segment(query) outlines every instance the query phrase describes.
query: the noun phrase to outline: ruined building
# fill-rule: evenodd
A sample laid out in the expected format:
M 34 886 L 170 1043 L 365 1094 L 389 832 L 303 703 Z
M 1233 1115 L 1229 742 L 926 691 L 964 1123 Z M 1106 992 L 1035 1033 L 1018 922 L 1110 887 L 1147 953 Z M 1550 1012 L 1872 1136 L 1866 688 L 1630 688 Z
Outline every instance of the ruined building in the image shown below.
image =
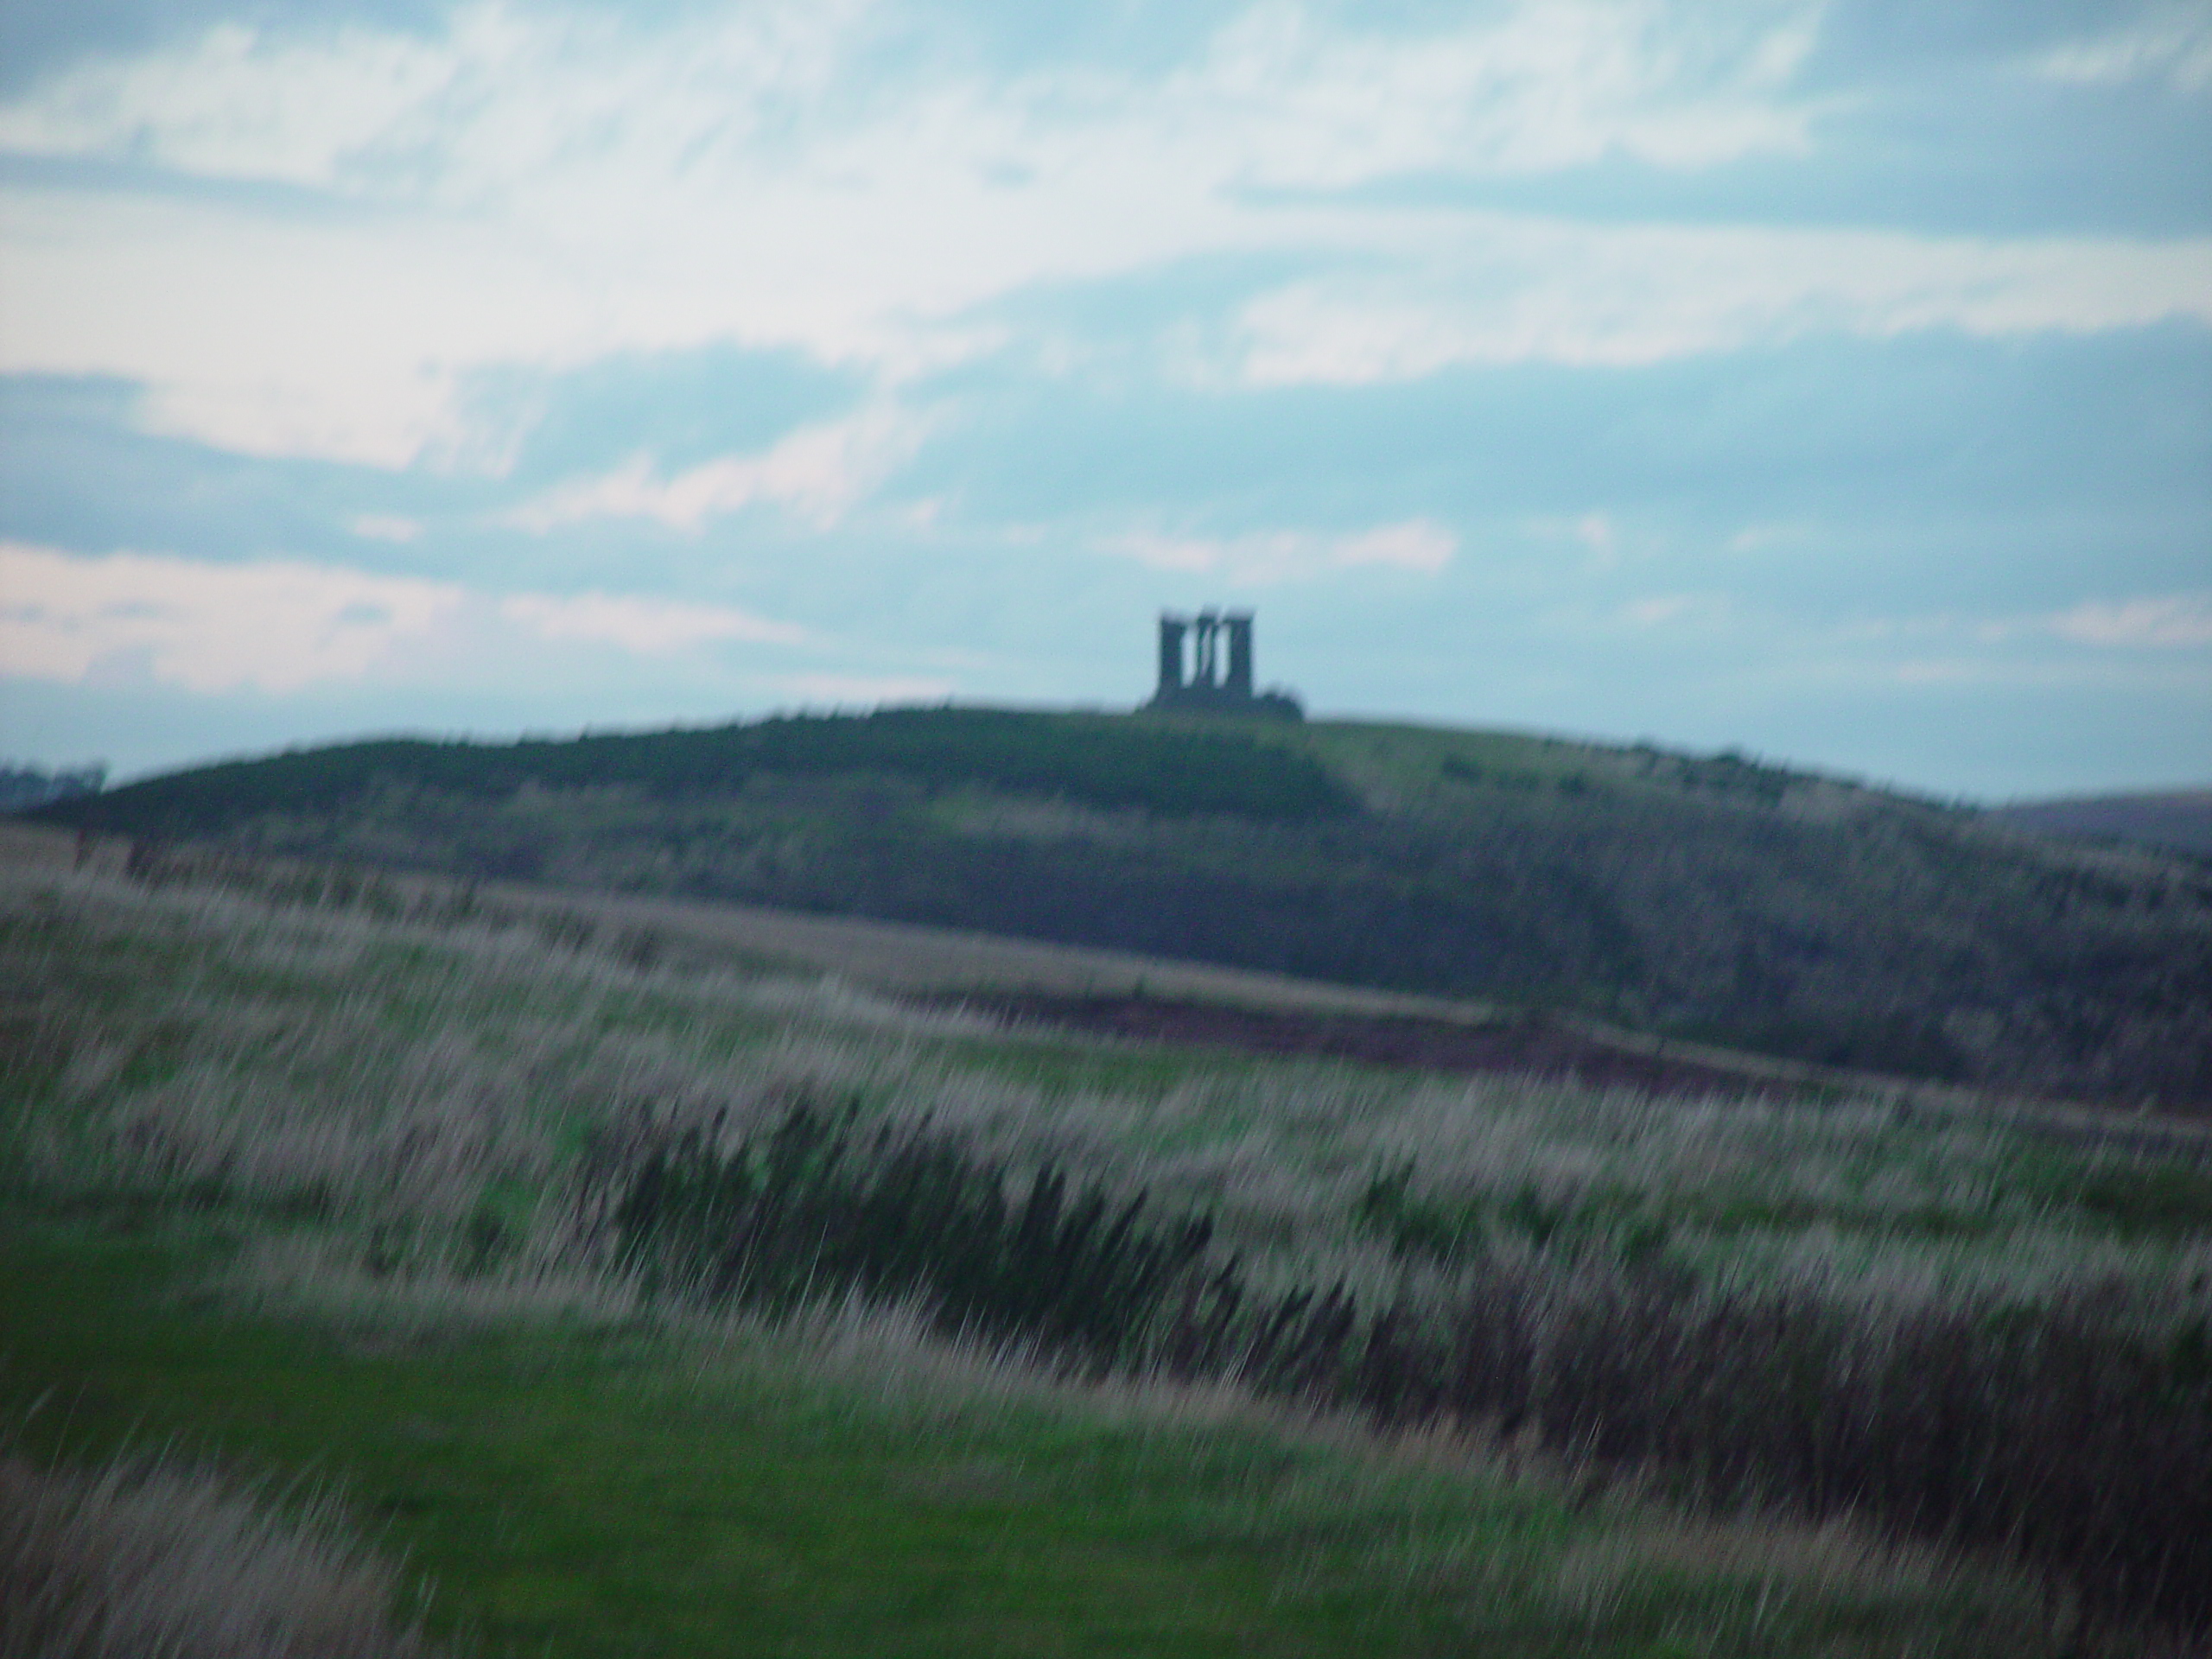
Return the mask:
M 1302 719 L 1302 708 L 1294 696 L 1278 687 L 1256 695 L 1254 689 L 1253 619 L 1250 612 L 1218 612 L 1207 608 L 1189 618 L 1163 612 L 1159 621 L 1158 689 L 1146 708 L 1160 710 L 1241 714 Z

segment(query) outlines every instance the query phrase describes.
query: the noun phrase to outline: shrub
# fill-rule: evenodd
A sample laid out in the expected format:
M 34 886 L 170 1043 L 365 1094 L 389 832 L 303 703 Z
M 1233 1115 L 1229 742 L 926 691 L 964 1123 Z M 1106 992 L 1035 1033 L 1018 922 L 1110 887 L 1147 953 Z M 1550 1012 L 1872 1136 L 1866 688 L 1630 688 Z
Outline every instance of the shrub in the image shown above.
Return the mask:
M 1386 1428 L 1448 1420 L 1522 1433 L 1598 1465 L 1665 1470 L 1709 1503 L 1777 1503 L 1815 1516 L 1857 1513 L 1900 1535 L 2013 1554 L 2069 1584 L 2100 1618 L 2212 1626 L 2212 1363 L 2202 1330 L 2160 1332 L 2141 1308 L 2082 1295 L 2048 1306 L 1885 1306 L 1808 1291 L 1715 1291 L 1663 1257 L 1638 1221 L 1522 1193 L 1454 1230 L 1405 1200 L 1402 1182 L 1376 1182 L 1362 1209 L 1453 1261 L 1449 1292 L 1362 1309 L 1343 1283 L 1257 1291 L 1236 1258 L 1213 1257 L 1206 1219 L 1147 1220 L 1144 1195 L 1122 1198 L 1045 1167 L 1021 1189 L 1013 1171 L 924 1126 L 863 1128 L 854 1115 L 803 1103 L 772 1128 L 720 1150 L 695 1131 L 646 1151 L 620 1173 L 610 1212 L 619 1260 L 664 1291 L 776 1313 L 854 1292 L 871 1300 L 921 1300 L 939 1330 L 1029 1345 L 1052 1362 L 1084 1370 L 1238 1378 L 1261 1392 L 1361 1411 Z

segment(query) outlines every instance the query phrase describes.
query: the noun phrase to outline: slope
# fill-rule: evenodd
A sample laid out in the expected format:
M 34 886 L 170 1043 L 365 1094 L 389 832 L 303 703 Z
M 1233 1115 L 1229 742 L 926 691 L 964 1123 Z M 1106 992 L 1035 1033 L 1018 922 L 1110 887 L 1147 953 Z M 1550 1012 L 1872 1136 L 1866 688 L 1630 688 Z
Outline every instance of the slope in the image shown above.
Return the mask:
M 2212 789 L 2076 798 L 2014 804 L 1992 810 L 1990 817 L 2018 828 L 2054 835 L 2106 838 L 2212 858 Z
M 2170 1106 L 2212 1103 L 2212 872 L 2185 858 L 2042 840 L 1961 810 L 1750 760 L 1513 734 L 1349 722 L 1269 727 L 1201 719 L 944 709 L 509 745 L 368 742 L 190 771 L 41 810 L 48 822 L 229 849 L 931 923 L 1403 990 L 1576 1010 L 1653 1031 L 1819 1061 L 2017 1090 Z

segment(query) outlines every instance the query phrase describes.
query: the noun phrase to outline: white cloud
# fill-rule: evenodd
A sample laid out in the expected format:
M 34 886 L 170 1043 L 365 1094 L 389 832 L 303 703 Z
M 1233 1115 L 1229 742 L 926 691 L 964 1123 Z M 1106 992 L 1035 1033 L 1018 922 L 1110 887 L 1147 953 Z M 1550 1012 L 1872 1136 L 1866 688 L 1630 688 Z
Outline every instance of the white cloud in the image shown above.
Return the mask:
M 2138 326 L 2180 316 L 2212 323 L 2212 237 L 2157 243 L 2079 238 L 1997 240 L 1922 238 L 1877 232 L 1586 226 L 1488 215 L 1461 220 L 1451 256 L 1382 274 L 1323 276 L 1289 283 L 1252 302 L 1242 315 L 1242 375 L 1255 385 L 1364 384 L 1419 378 L 1453 365 L 1543 361 L 1631 366 L 1834 331 L 1881 338 L 1936 327 L 1985 335 Z
M 1457 537 L 1441 526 L 1427 520 L 1411 520 L 1336 539 L 1329 549 L 1330 563 L 1339 569 L 1374 566 L 1388 567 L 1433 575 L 1446 568 L 1457 548 Z
M 203 176 L 290 183 L 368 208 L 302 215 L 293 204 L 18 189 L 0 196 L 0 370 L 115 374 L 148 383 L 148 423 L 234 449 L 404 466 L 428 457 L 495 466 L 461 421 L 456 386 L 470 367 L 506 362 L 571 365 L 611 351 L 705 344 L 791 345 L 896 379 L 991 343 L 963 314 L 1030 283 L 1113 275 L 1219 250 L 1376 247 L 1376 216 L 1344 208 L 1256 204 L 1248 186 L 1332 188 L 1409 169 L 1526 171 L 1624 152 L 1675 165 L 1801 144 L 1803 114 L 1783 95 L 1808 29 L 1793 3 L 1724 33 L 1647 0 L 1525 3 L 1436 33 L 1382 36 L 1327 27 L 1294 5 L 1255 6 L 1188 62 L 1148 78 L 1060 69 L 995 83 L 889 67 L 869 4 L 770 0 L 655 31 L 491 3 L 464 7 L 431 39 L 351 28 L 310 41 L 223 24 L 194 41 L 69 70 L 0 108 L 0 147 L 30 155 L 110 157 Z M 708 479 L 693 485 L 713 501 L 752 482 Z
M 2068 43 L 2041 56 L 2031 67 L 2046 78 L 2062 81 L 2107 85 L 2162 79 L 2184 92 L 2200 92 L 2212 86 L 2212 14 L 2197 0 L 2183 0 L 2137 18 L 2120 29 Z
M 257 455 L 309 455 L 396 467 L 425 458 L 470 459 L 470 435 L 460 420 L 455 394 L 461 372 L 475 364 L 519 359 L 579 362 L 615 343 L 594 297 L 486 228 L 426 220 L 335 224 L 255 213 L 241 206 L 118 194 L 84 197 L 53 189 L 0 189 L 0 372 L 106 374 L 149 383 L 141 417 L 147 427 Z
M 137 673 L 199 693 L 249 688 L 285 693 L 317 682 L 359 680 L 391 664 L 404 649 L 432 640 L 456 618 L 466 595 L 453 585 L 286 562 L 221 566 L 164 556 L 129 553 L 88 558 L 16 543 L 0 543 L 0 674 L 68 682 L 82 681 L 107 672 Z
M 1202 61 L 1168 81 L 1158 102 L 1184 130 L 1205 131 L 1228 177 L 1297 189 L 1340 187 L 1414 170 L 1515 174 L 1547 171 L 1623 154 L 1667 167 L 1694 167 L 1756 154 L 1802 152 L 1811 109 L 1789 97 L 1789 80 L 1815 40 L 1815 7 L 1788 3 L 1751 8 L 1724 21 L 1709 8 L 1676 8 L 1647 0 L 1547 0 L 1485 11 L 1470 22 L 1427 34 L 1366 34 L 1324 25 L 1300 4 L 1260 3 L 1224 29 Z
M 139 158 L 188 174 L 327 186 L 338 182 L 346 163 L 371 149 L 423 137 L 421 121 L 453 90 L 466 60 L 449 47 L 354 26 L 315 44 L 272 41 L 251 28 L 224 22 L 192 43 L 142 58 L 90 61 L 45 84 L 33 99 L 0 109 L 0 146 L 22 153 Z
M 2190 593 L 2113 601 L 2087 600 L 2059 611 L 1989 615 L 1944 612 L 1861 618 L 1839 631 L 1837 637 L 1853 640 L 1914 642 L 1963 639 L 1982 647 L 2024 643 L 2045 648 L 2027 653 L 2057 673 L 2071 673 L 2081 658 L 2063 653 L 2055 657 L 2046 647 L 2052 639 L 2115 652 L 2169 651 L 2212 645 L 2212 593 Z
M 1240 586 L 1262 586 L 1363 568 L 1387 568 L 1427 575 L 1440 573 L 1456 551 L 1457 538 L 1446 529 L 1429 520 L 1414 519 L 1355 533 L 1333 536 L 1295 531 L 1258 532 L 1225 538 L 1177 537 L 1140 532 L 1103 539 L 1101 547 L 1161 570 L 1218 575 Z
M 1745 525 L 1727 539 L 1726 545 L 1729 551 L 1742 554 L 1761 553 L 1777 547 L 1786 547 L 1803 542 L 1809 533 L 1808 525 L 1793 523 L 1755 523 Z
M 2048 620 L 2048 630 L 2062 638 L 2081 644 L 2120 648 L 2168 648 L 2212 645 L 2212 594 L 2150 597 L 2122 601 L 2086 601 Z
M 781 506 L 819 524 L 833 524 L 915 449 L 925 429 L 923 421 L 880 406 L 843 420 L 801 428 L 759 455 L 721 457 L 664 480 L 657 475 L 652 458 L 640 454 L 611 474 L 561 486 L 512 512 L 509 521 L 537 532 L 595 517 L 644 517 L 686 531 L 698 531 L 707 518 L 764 503 Z
M 527 594 L 512 596 L 500 602 L 499 613 L 549 640 L 582 640 L 612 644 L 639 656 L 652 656 L 720 641 L 789 645 L 804 643 L 809 637 L 804 628 L 769 620 L 732 607 L 592 592 L 568 596 Z
M 327 682 L 463 682 L 486 672 L 525 675 L 547 671 L 547 646 L 608 646 L 654 664 L 714 643 L 789 645 L 808 642 L 807 631 L 733 607 L 610 594 L 481 595 L 458 585 L 284 560 L 231 565 L 135 552 L 88 556 L 16 543 L 0 543 L 0 675 L 72 683 L 105 678 L 148 679 L 201 694 L 245 689 L 281 695 Z
M 1789 80 L 1815 41 L 1818 7 L 1808 0 L 1775 0 L 1722 19 L 1705 7 L 1641 0 L 1523 0 L 1440 29 L 1383 32 L 1347 28 L 1295 3 L 1264 0 L 1235 16 L 1191 60 L 1148 79 L 1091 67 L 1035 71 L 998 83 L 898 77 L 884 57 L 878 5 L 768 0 L 649 32 L 575 16 L 540 16 L 497 1 L 461 7 L 436 40 L 353 26 L 311 41 L 230 23 L 143 56 L 80 64 L 0 111 L 0 146 L 28 153 L 138 158 L 194 175 L 323 186 L 358 194 L 538 207 L 567 190 L 645 186 L 648 194 L 747 178 L 770 151 L 786 166 L 868 194 L 893 177 L 969 173 L 1001 195 L 1096 166 L 1092 141 L 1110 138 L 1199 168 L 1202 181 L 1331 188 L 1419 168 L 1528 172 L 1626 154 L 1668 165 L 1697 165 L 1764 151 L 1802 149 L 1810 108 L 1790 97 Z M 843 100 L 866 76 L 875 112 L 855 119 Z
M 1710 608 L 1711 601 L 1688 594 L 1650 597 L 1630 602 L 1622 608 L 1622 618 L 1637 627 L 1647 628 L 1661 626 L 1681 618 L 1696 610 Z
M 103 157 L 211 178 L 280 182 L 322 195 L 324 213 L 283 199 L 16 188 L 0 192 L 0 371 L 111 374 L 146 383 L 146 424 L 245 453 L 498 468 L 504 453 L 465 419 L 459 390 L 472 368 L 510 363 L 571 366 L 611 353 L 727 343 L 798 348 L 897 385 L 1003 340 L 976 311 L 1032 285 L 1114 276 L 1222 252 L 1265 252 L 1363 269 L 1283 285 L 1244 310 L 1230 371 L 1257 385 L 1403 379 L 1458 364 L 1539 360 L 1635 365 L 1831 328 L 1878 336 L 1932 326 L 1991 334 L 2212 315 L 2212 242 L 2094 239 L 1961 242 L 1864 232 L 1571 226 L 1460 210 L 1361 207 L 1330 194 L 1390 177 L 1528 175 L 1624 156 L 1670 168 L 1803 152 L 1817 107 L 1792 88 L 1818 23 L 1815 0 L 1770 0 L 1731 12 L 1657 0 L 1517 0 L 1423 32 L 1365 31 L 1279 0 L 1252 5 L 1183 62 L 1148 74 L 1059 67 L 992 81 L 929 49 L 886 54 L 884 22 L 867 0 L 766 0 L 659 28 L 496 3 L 465 5 L 429 38 L 350 27 L 312 39 L 222 25 L 190 41 L 68 70 L 0 107 L 0 148 L 40 156 Z M 540 511 L 639 514 L 683 526 L 759 499 L 828 519 L 850 504 L 849 457 L 795 454 L 721 461 L 667 480 L 639 466 Z
M 403 515 L 382 514 L 364 514 L 353 518 L 348 527 L 357 537 L 406 544 L 418 539 L 424 529 L 420 521 Z

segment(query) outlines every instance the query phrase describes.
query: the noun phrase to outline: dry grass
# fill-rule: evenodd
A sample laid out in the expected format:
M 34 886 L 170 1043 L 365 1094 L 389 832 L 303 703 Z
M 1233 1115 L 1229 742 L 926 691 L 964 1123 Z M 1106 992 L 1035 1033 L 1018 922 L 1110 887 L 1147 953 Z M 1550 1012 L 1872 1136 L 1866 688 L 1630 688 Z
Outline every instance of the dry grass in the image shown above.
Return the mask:
M 124 1459 L 88 1475 L 39 1469 L 19 1456 L 0 1455 L 0 1659 L 410 1659 L 429 1653 L 416 1625 L 394 1618 L 397 1580 L 391 1567 L 346 1540 L 336 1506 L 321 1500 L 289 1514 L 207 1471 L 163 1458 Z
M 618 935 L 551 946 L 536 920 L 416 921 L 271 905 L 250 894 L 186 885 L 161 890 L 20 867 L 0 873 L 0 918 L 10 977 L 35 995 L 16 1007 L 11 1053 L 1 1062 L 43 1099 L 23 1123 L 18 1148 L 42 1183 L 148 1185 L 340 1222 L 373 1240 L 385 1272 L 406 1265 L 433 1283 L 453 1256 L 513 1279 L 526 1263 L 556 1273 L 575 1241 L 569 1182 L 580 1146 L 632 1144 L 696 1128 L 731 1140 L 779 1116 L 792 1099 L 853 1100 L 891 1120 L 928 1120 L 988 1159 L 1061 1166 L 1215 1216 L 1220 1237 L 1265 1275 L 1331 1274 L 1376 1293 L 1407 1269 L 1357 1223 L 1359 1198 L 1379 1174 L 1403 1171 L 1423 1199 L 1474 1211 L 1518 1201 L 1672 1214 L 1671 1248 L 1719 1282 L 1785 1284 L 1916 1303 L 1996 1294 L 2033 1300 L 2121 1281 L 2193 1314 L 2212 1313 L 2212 1255 L 2202 1236 L 2121 1236 L 2101 1231 L 2018 1173 L 2037 1145 L 2003 1123 L 1899 1113 L 1882 1097 L 1817 1105 L 1749 1098 L 1691 1100 L 1504 1077 L 1437 1082 L 1329 1064 L 1194 1059 L 1140 1084 L 1070 1082 L 1065 1057 L 1131 1052 L 899 1004 L 843 982 L 646 960 Z M 2076 1159 L 2082 1173 L 2142 1162 L 2116 1150 Z
M 543 915 L 391 915 L 283 905 L 219 887 L 138 887 L 97 874 L 20 869 L 0 877 L 0 965 L 32 996 L 10 1010 L 23 1039 L 3 1060 L 22 1111 L 15 1147 L 35 1184 L 279 1211 L 286 1226 L 248 1251 L 232 1282 L 243 1295 L 414 1325 L 548 1318 L 698 1321 L 609 1276 L 602 1208 L 647 1154 L 682 1140 L 728 1154 L 805 1103 L 927 1133 L 1015 1183 L 1047 1163 L 1115 1192 L 1149 1192 L 1156 1215 L 1205 1211 L 1255 1297 L 1338 1284 L 1368 1315 L 1395 1306 L 1465 1325 L 1484 1282 L 1516 1289 L 1533 1342 L 1603 1370 L 1610 1342 L 1559 1336 L 1560 1309 L 1589 1324 L 1611 1305 L 1611 1232 L 1618 1217 L 1665 1217 L 1669 1263 L 1701 1282 L 1706 1300 L 1649 1309 L 1643 1337 L 1674 1357 L 1678 1394 L 1706 1357 L 1676 1326 L 1723 1313 L 1745 1325 L 1738 1370 L 1754 1379 L 1762 1310 L 1821 1309 L 1804 1332 L 1965 1330 L 1992 1310 L 2117 1308 L 2128 1326 L 2179 1332 L 2212 1314 L 2212 1247 L 2203 1229 L 2124 1236 L 2070 1202 L 2065 1183 L 2145 1164 L 2128 1152 L 2059 1153 L 2001 1122 L 1899 1112 L 1896 1101 L 1682 1100 L 1505 1077 L 1441 1083 L 1339 1065 L 1162 1057 L 902 1006 L 843 982 L 718 967 Z M 817 1328 L 817 1362 L 836 1367 L 905 1322 L 910 1366 L 1013 1376 L 1026 1369 L 1018 1347 L 968 1352 L 920 1309 L 845 1310 Z M 1483 1249 L 1471 1263 L 1409 1251 L 1362 1206 L 1381 1179 L 1444 1218 L 1472 1217 Z M 1402 1412 L 1385 1389 L 1372 1414 L 1428 1433 L 1426 1409 L 1479 1420 L 1488 1396 L 1475 1386 Z M 1233 1370 L 1178 1395 L 1179 1410 L 1253 1408 Z M 1409 1379 L 1462 1361 L 1444 1337 L 1406 1350 Z M 1624 1422 L 1657 1376 L 1597 1382 Z M 1601 1599 L 1610 1566 L 1591 1561 L 1571 1587 Z M 1561 1392 L 1555 1445 L 1583 1433 Z M 1513 1215 L 1573 1218 L 1544 1236 Z M 1804 1573 L 1770 1564 L 1744 1572 L 1761 1583 Z

